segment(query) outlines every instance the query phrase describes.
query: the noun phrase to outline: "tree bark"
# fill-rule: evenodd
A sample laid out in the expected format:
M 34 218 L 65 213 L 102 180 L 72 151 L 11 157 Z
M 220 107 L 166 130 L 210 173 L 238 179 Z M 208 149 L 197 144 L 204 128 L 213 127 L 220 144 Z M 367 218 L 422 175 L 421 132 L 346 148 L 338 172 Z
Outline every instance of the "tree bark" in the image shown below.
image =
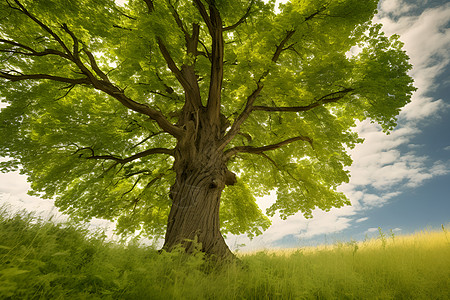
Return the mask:
M 223 151 L 217 150 L 220 135 L 217 131 L 218 126 L 211 126 L 206 111 L 201 109 L 197 114 L 192 114 L 192 119 L 186 123 L 186 134 L 184 138 L 178 141 L 178 145 L 175 149 L 175 155 L 174 169 L 176 173 L 176 180 L 171 188 L 170 195 L 172 206 L 169 214 L 165 239 L 163 249 L 169 251 L 181 244 L 188 253 L 195 250 L 195 243 L 199 243 L 203 252 L 210 256 L 214 256 L 219 259 L 230 259 L 235 257 L 226 244 L 220 232 L 219 210 L 221 194 L 226 185 L 231 185 L 235 183 L 235 176 L 226 168 L 226 161 Z

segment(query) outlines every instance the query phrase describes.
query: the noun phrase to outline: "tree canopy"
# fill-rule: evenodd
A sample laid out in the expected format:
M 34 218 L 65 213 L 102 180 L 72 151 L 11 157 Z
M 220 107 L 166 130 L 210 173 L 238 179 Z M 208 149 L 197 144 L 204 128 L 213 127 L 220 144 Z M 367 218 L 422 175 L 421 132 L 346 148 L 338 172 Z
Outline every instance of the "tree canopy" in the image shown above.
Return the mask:
M 216 151 L 223 153 L 227 167 L 237 178 L 224 188 L 220 205 L 220 225 L 223 233 L 256 235 L 271 225 L 268 217 L 278 212 L 283 219 L 300 211 L 308 218 L 315 207 L 326 210 L 350 203 L 336 188 L 349 180 L 348 166 L 353 162 L 347 151 L 362 141 L 353 130 L 357 121 L 368 119 L 378 123 L 387 133 L 395 126 L 398 113 L 409 101 L 414 88 L 408 72 L 411 67 L 398 36 L 385 37 L 379 24 L 372 23 L 378 0 L 293 0 L 276 11 L 274 1 L 250 0 L 131 0 L 123 7 L 110 0 L 0 0 L 0 98 L 8 104 L 0 113 L 0 155 L 10 159 L 0 163 L 3 172 L 19 169 L 30 178 L 33 194 L 56 199 L 55 204 L 64 212 L 82 219 L 96 217 L 116 221 L 120 230 L 125 233 L 141 229 L 151 237 L 164 234 L 172 202 L 169 193 L 177 178 L 174 155 L 177 145 L 190 137 L 194 144 L 199 126 L 198 113 L 208 114 L 211 127 L 220 126 L 215 135 Z M 255 198 L 276 190 L 277 201 L 264 213 L 258 207 Z

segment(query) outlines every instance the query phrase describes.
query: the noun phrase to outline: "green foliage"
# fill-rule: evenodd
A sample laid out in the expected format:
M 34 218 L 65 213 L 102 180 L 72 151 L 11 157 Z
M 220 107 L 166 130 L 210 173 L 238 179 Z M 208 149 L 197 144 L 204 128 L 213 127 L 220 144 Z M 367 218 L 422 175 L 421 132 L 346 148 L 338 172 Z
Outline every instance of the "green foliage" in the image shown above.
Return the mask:
M 153 248 L 135 244 L 121 245 L 107 242 L 104 235 L 90 233 L 84 228 L 68 224 L 55 224 L 37 219 L 30 214 L 21 213 L 10 216 L 3 206 L 0 210 L 0 298 L 7 299 L 208 299 L 446 299 L 449 292 L 450 248 L 444 232 L 424 232 L 408 237 L 397 236 L 395 242 L 368 240 L 363 243 L 351 242 L 311 249 L 303 248 L 274 252 L 265 251 L 240 255 L 240 262 L 214 268 L 207 264 L 202 253 L 188 256 L 182 251 L 157 253 Z
M 154 148 L 174 149 L 178 140 L 159 126 L 155 119 L 131 110 L 92 84 L 69 82 L 81 78 L 80 65 L 99 78 L 89 53 L 116 91 L 141 104 L 162 113 L 170 124 L 176 124 L 185 100 L 183 88 L 161 52 L 159 42 L 164 43 L 177 68 L 193 66 L 204 105 L 207 100 L 210 82 L 211 63 L 207 56 L 211 51 L 212 38 L 198 8 L 189 1 L 154 1 L 152 14 L 143 0 L 131 0 L 123 9 L 110 0 L 58 1 L 20 1 L 34 20 L 19 10 L 18 1 L 0 1 L 0 100 L 9 105 L 0 112 L 0 156 L 9 157 L 9 161 L 0 163 L 0 170 L 4 172 L 18 169 L 29 177 L 34 194 L 48 198 L 56 198 L 55 204 L 63 211 L 79 219 L 102 218 L 117 221 L 121 232 L 126 233 L 141 229 L 148 235 L 159 236 L 163 233 L 170 207 L 169 190 L 175 179 L 172 157 L 162 154 L 143 156 L 123 163 L 119 161 Z M 249 0 L 236 1 L 216 1 L 224 26 L 232 26 L 248 13 L 246 20 L 224 34 L 224 62 L 221 112 L 231 124 L 238 119 L 250 95 L 260 86 L 264 86 L 253 105 L 267 107 L 303 107 L 318 104 L 314 109 L 287 112 L 254 110 L 225 150 L 235 147 L 260 147 L 277 143 L 296 136 L 309 137 L 311 144 L 302 140 L 262 153 L 239 153 L 228 161 L 228 168 L 238 174 L 238 185 L 225 189 L 221 210 L 223 232 L 259 234 L 269 225 L 267 217 L 279 213 L 284 218 L 300 211 L 308 218 L 315 207 L 326 210 L 350 203 L 336 188 L 350 178 L 345 168 L 353 162 L 346 151 L 362 141 L 352 130 L 358 120 L 369 119 L 380 124 L 385 131 L 393 130 L 399 110 L 409 102 L 413 91 L 412 80 L 407 74 L 411 66 L 397 36 L 385 37 L 380 26 L 371 23 L 378 1 L 341 0 L 337 1 L 297 0 L 284 4 L 280 13 L 276 15 L 273 1 L 255 0 L 248 11 Z M 188 55 L 185 35 L 193 35 L 193 24 L 199 24 L 199 56 Z M 264 213 L 255 205 L 255 196 L 266 195 L 276 188 L 277 201 Z M 47 74 L 68 79 L 65 83 L 46 79 L 9 81 L 9 75 Z M 78 56 L 81 62 L 75 63 L 58 54 L 36 55 L 49 49 Z M 291 34 L 276 60 L 274 55 L 287 35 Z M 360 47 L 360 54 L 349 55 L 351 47 Z M 178 25 L 174 10 L 184 26 Z

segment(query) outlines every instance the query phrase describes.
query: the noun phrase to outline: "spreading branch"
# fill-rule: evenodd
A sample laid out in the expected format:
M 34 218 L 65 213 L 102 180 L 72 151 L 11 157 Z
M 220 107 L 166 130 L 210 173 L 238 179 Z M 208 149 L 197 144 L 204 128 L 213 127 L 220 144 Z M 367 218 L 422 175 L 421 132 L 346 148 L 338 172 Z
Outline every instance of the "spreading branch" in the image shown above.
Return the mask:
M 63 52 L 57 50 L 51 49 L 46 49 L 42 51 L 37 51 L 34 49 L 30 47 L 17 42 L 12 41 L 4 39 L 0 39 L 0 43 L 8 44 L 13 46 L 16 47 L 12 49 L 1 49 L 0 52 L 2 52 L 16 54 L 28 56 L 37 56 L 56 55 L 62 57 L 66 59 L 70 59 L 70 56 Z M 22 48 L 23 50 L 27 50 L 29 52 L 20 51 L 14 50 L 16 49 L 15 48 Z
M 301 112 L 308 111 L 322 105 L 330 103 L 334 103 L 338 101 L 354 90 L 354 89 L 348 88 L 341 91 L 331 93 L 326 95 L 322 97 L 310 104 L 305 106 L 281 107 L 256 106 L 253 106 L 252 110 L 255 111 L 283 112 Z
M 297 141 L 303 141 L 308 142 L 313 148 L 313 142 L 311 138 L 304 136 L 298 136 L 283 141 L 278 143 L 264 146 L 260 147 L 246 146 L 238 146 L 225 151 L 225 155 L 226 159 L 230 159 L 230 158 L 238 153 L 260 154 L 267 151 L 275 150 L 279 148 Z
M 256 153 L 256 155 L 258 155 L 266 159 L 272 164 L 274 165 L 276 169 L 277 169 L 281 172 L 284 172 L 289 176 L 296 182 L 303 181 L 300 179 L 295 177 L 289 170 L 285 168 L 281 168 L 275 161 L 266 154 L 264 153 Z
M 90 51 L 89 52 L 85 46 L 83 49 L 83 53 L 84 51 L 88 57 L 90 64 L 95 73 L 102 79 L 108 82 L 109 82 L 109 78 L 107 76 L 99 67 L 93 55 Z
M 85 157 L 86 159 L 105 160 L 112 160 L 122 165 L 135 160 L 151 155 L 158 154 L 164 154 L 173 156 L 174 154 L 174 150 L 172 149 L 160 148 L 155 148 L 149 149 L 131 156 L 126 158 L 122 158 L 117 156 L 111 155 L 95 155 L 94 151 L 92 148 L 88 147 L 89 148 L 82 148 L 76 151 L 75 154 L 80 151 L 83 150 L 88 150 L 91 152 L 91 156 Z M 82 155 L 79 156 L 82 157 Z
M 169 68 L 182 86 L 187 95 L 186 99 L 192 106 L 194 110 L 198 110 L 198 108 L 202 106 L 199 86 L 198 85 L 197 77 L 195 73 L 195 67 L 190 63 L 181 65 L 181 68 L 178 68 L 166 46 L 162 38 L 158 36 L 158 46 Z M 195 57 L 198 55 L 197 50 L 200 33 L 200 25 L 194 22 L 192 25 L 192 36 L 189 32 L 178 12 L 170 0 L 169 2 L 169 7 L 172 15 L 177 25 L 182 32 L 184 36 L 186 48 L 186 53 L 188 57 Z
M 9 80 L 13 82 L 27 80 L 52 80 L 54 81 L 67 83 L 76 85 L 77 84 L 89 84 L 91 83 L 88 78 L 69 78 L 57 76 L 54 76 L 46 74 L 30 74 L 26 75 L 24 74 L 14 75 L 9 72 L 0 71 L 0 78 L 4 78 Z

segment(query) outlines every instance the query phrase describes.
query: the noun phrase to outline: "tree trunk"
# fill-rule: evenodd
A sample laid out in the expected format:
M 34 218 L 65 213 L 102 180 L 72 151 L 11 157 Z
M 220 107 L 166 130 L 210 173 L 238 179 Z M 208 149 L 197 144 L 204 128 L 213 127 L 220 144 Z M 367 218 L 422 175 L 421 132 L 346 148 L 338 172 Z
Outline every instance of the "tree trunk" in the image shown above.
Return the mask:
M 199 243 L 203 252 L 210 256 L 214 256 L 219 259 L 230 259 L 235 257 L 226 244 L 220 232 L 219 210 L 221 194 L 226 185 L 231 185 L 235 183 L 235 176 L 227 169 L 223 155 L 223 151 L 217 151 L 216 142 L 221 134 L 212 126 L 205 126 L 205 119 L 197 115 L 195 123 L 191 121 L 187 123 L 186 132 L 192 132 L 186 135 L 186 139 L 179 141 L 175 151 L 174 169 L 176 173 L 176 180 L 170 191 L 170 197 L 173 203 L 168 218 L 167 229 L 163 249 L 169 251 L 181 244 L 189 254 L 195 249 L 195 243 Z

